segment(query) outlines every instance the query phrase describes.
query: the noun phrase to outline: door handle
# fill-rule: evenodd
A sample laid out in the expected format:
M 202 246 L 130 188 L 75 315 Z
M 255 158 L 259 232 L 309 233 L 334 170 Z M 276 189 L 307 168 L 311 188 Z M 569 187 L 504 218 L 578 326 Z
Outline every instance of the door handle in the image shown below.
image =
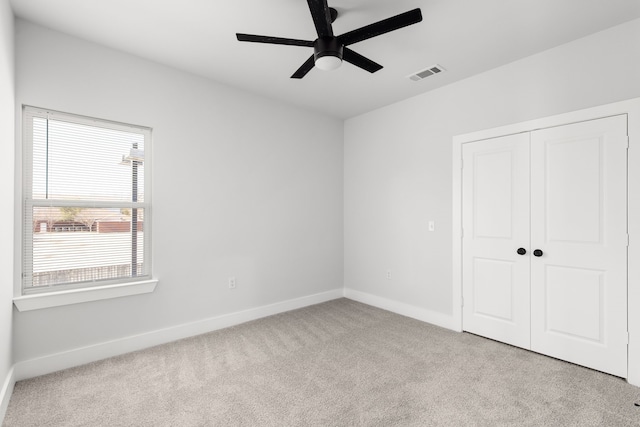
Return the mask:
M 539 249 L 537 249 L 533 251 L 533 255 L 537 257 L 541 257 L 543 255 L 543 251 Z
M 525 255 L 527 251 L 525 250 L 527 249 L 522 248 L 518 248 L 517 251 L 518 254 L 521 255 Z

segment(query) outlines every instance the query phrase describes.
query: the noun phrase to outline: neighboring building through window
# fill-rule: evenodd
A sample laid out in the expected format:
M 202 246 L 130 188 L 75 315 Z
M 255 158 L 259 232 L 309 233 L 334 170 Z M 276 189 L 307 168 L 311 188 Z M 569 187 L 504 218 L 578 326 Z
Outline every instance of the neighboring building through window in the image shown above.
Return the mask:
M 24 107 L 23 116 L 24 169 L 23 190 L 23 265 L 22 284 L 23 294 L 128 282 L 151 278 L 150 251 L 150 181 L 145 171 L 149 171 L 151 129 L 30 107 Z

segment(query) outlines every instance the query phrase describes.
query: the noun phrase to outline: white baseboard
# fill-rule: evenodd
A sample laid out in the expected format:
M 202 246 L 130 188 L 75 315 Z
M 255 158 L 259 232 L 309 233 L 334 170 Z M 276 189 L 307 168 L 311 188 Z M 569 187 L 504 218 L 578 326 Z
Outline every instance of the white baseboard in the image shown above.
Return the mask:
M 324 302 L 343 297 L 343 288 L 321 293 L 223 315 L 132 336 L 53 354 L 15 363 L 15 381 L 19 381 L 127 353 L 193 336 L 232 326 L 264 317 Z
M 16 381 L 14 373 L 15 371 L 13 366 L 9 371 L 6 377 L 0 390 L 0 425 L 2 425 L 4 420 L 9 403 L 14 387 Z
M 455 325 L 452 315 L 448 315 L 392 300 L 363 292 L 345 288 L 344 293 L 345 297 L 365 304 L 373 306 L 415 319 L 449 329 L 455 330 Z

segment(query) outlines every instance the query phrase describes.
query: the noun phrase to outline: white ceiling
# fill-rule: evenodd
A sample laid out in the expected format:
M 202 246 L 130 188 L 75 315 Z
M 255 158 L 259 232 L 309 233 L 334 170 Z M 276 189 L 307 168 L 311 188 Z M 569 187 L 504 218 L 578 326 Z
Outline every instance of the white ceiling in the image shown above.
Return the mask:
M 420 6 L 424 19 L 420 23 L 352 45 L 352 49 L 385 67 L 372 75 L 347 63 L 332 73 L 314 69 L 302 80 L 290 79 L 291 74 L 312 54 L 312 48 L 237 42 L 235 32 L 311 40 L 316 38 L 313 22 L 305 0 L 91 0 L 11 0 L 12 7 L 18 17 L 82 38 L 240 88 L 340 118 L 347 118 L 399 101 L 636 18 L 640 18 L 640 0 L 329 0 L 329 5 L 337 9 L 340 15 L 332 27 L 337 35 Z M 417 82 L 409 81 L 405 76 L 437 63 L 448 71 Z

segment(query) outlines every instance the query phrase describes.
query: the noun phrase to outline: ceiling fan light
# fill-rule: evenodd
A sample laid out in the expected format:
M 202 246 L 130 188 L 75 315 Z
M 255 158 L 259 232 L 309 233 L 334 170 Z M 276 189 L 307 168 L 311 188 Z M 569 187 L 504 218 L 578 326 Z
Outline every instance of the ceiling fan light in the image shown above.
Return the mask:
M 330 55 L 326 55 L 320 57 L 315 60 L 315 66 L 320 69 L 325 71 L 329 71 L 334 70 L 340 67 L 342 63 L 342 59 L 337 56 Z

